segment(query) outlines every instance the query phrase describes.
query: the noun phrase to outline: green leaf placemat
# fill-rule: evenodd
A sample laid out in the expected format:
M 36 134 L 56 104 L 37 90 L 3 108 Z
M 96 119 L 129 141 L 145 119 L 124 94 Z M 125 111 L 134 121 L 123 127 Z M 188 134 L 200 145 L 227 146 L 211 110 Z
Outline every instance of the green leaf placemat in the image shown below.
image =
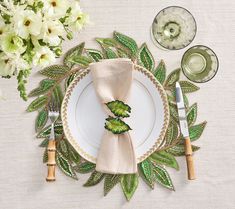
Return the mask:
M 63 132 L 63 128 L 60 117 L 55 124 L 56 144 L 57 149 L 56 156 L 56 162 L 59 169 L 66 175 L 76 180 L 78 179 L 78 174 L 90 173 L 90 176 L 84 186 L 89 187 L 96 185 L 104 180 L 104 195 L 108 194 L 114 186 L 120 184 L 124 195 L 128 201 L 132 198 L 138 187 L 139 177 L 153 190 L 155 183 L 173 191 L 175 190 L 172 180 L 166 168 L 180 170 L 177 160 L 177 156 L 184 156 L 184 146 L 178 123 L 178 115 L 175 96 L 175 84 L 178 80 L 182 87 L 185 102 L 187 110 L 187 117 L 191 141 L 194 142 L 200 138 L 206 125 L 206 121 L 196 124 L 198 108 L 196 103 L 189 105 L 188 94 L 199 90 L 199 87 L 188 81 L 184 81 L 180 80 L 181 68 L 174 70 L 167 75 L 165 63 L 162 59 L 158 64 L 154 61 L 154 57 L 145 43 L 139 47 L 134 39 L 125 35 L 115 31 L 112 38 L 96 38 L 97 43 L 101 46 L 101 50 L 86 48 L 84 42 L 68 51 L 65 55 L 63 65 L 53 65 L 40 71 L 41 74 L 46 77 L 40 82 L 38 86 L 30 92 L 29 96 L 36 97 L 27 108 L 28 112 L 38 111 L 35 126 L 37 137 L 43 139 L 39 146 L 45 149 L 42 162 L 46 163 L 48 158 L 46 149 L 50 132 L 50 126 L 46 126 L 48 118 L 48 103 L 53 99 L 61 105 L 66 89 L 81 70 L 85 68 L 92 62 L 97 62 L 103 59 L 108 59 L 121 57 L 130 58 L 134 63 L 142 66 L 149 70 L 163 86 L 167 94 L 170 111 L 170 122 L 164 140 L 164 145 L 161 149 L 156 151 L 146 159 L 138 164 L 138 173 L 125 175 L 122 174 L 114 175 L 102 173 L 95 171 L 95 164 L 89 162 L 82 158 L 68 142 Z M 110 110 L 117 116 L 128 117 L 130 112 L 129 107 L 118 101 L 107 104 Z M 127 130 L 129 129 L 128 125 L 119 123 L 120 128 Z M 192 148 L 194 152 L 201 148 L 192 144 Z M 111 122 L 117 122 L 112 120 Z

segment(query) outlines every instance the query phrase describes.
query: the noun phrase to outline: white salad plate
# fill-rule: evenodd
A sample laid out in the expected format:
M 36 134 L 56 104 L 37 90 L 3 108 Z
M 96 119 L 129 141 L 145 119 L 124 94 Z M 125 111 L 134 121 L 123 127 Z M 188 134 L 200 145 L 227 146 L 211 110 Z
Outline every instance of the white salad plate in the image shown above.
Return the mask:
M 126 102 L 131 108 L 131 112 L 130 117 L 125 120 L 132 129 L 130 132 L 133 142 L 138 163 L 142 161 L 162 145 L 169 121 L 169 110 L 166 93 L 162 86 L 148 70 L 135 64 L 133 75 L 133 81 L 128 101 Z M 70 143 L 83 158 L 91 162 L 96 163 L 96 159 L 104 130 L 105 120 L 107 116 L 101 105 L 94 88 L 90 71 L 88 67 L 78 75 L 69 86 L 63 101 L 61 109 L 61 114 L 65 135 Z

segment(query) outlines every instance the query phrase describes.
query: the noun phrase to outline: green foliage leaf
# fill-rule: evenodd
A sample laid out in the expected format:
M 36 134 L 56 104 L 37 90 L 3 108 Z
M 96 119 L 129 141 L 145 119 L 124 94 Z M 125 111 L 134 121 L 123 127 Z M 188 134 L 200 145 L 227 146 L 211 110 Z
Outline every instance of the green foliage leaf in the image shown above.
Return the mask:
M 150 155 L 149 159 L 155 164 L 162 164 L 175 169 L 178 170 L 179 170 L 179 166 L 178 163 L 173 155 L 171 155 L 171 154 L 164 151 L 158 151 L 160 152 L 155 152 L 151 155 Z
M 144 67 L 150 71 L 153 71 L 155 63 L 154 64 L 154 59 L 146 44 L 144 43 L 139 50 L 138 57 L 138 61 L 140 65 Z
M 64 61 L 63 61 L 65 65 L 71 68 L 74 64 L 75 63 L 71 63 L 69 60 L 73 57 L 80 55 L 81 55 L 84 49 L 85 44 L 84 42 L 80 44 L 71 49 L 65 54 Z
M 93 59 L 93 61 L 97 62 L 103 59 L 104 58 L 102 52 L 98 50 L 92 49 L 86 49 L 86 53 L 87 53 L 89 57 Z
M 36 119 L 35 126 L 36 132 L 37 132 L 43 128 L 46 124 L 48 119 L 48 111 L 46 109 L 42 109 L 38 114 L 37 118 Z
M 177 69 L 170 73 L 167 78 L 164 84 L 165 87 L 175 87 L 176 82 L 179 81 L 181 69 L 179 69 L 181 68 Z
M 70 160 L 69 157 L 69 151 L 68 146 L 66 140 L 62 139 L 58 141 L 57 144 L 57 151 L 58 149 L 60 153 L 61 152 L 66 158 Z
M 110 131 L 114 134 L 120 134 L 128 131 L 131 130 L 131 129 L 128 124 L 125 123 L 125 122 L 118 118 L 114 118 L 110 116 L 106 119 L 105 128 L 106 129 Z
M 207 122 L 206 121 L 197 125 L 191 126 L 189 129 L 190 140 L 193 141 L 197 140 L 198 139 L 199 139 L 203 132 Z
M 53 90 L 53 98 L 54 102 L 57 102 L 55 103 L 59 105 L 59 107 L 60 107 L 62 103 L 64 95 L 63 96 L 62 90 L 60 86 L 61 85 L 56 85 L 54 89 Z
M 102 180 L 105 176 L 105 174 L 95 171 L 91 174 L 91 175 L 87 181 L 83 186 L 87 187 L 96 185 L 102 181 Z
M 167 145 L 169 145 L 173 143 L 179 136 L 179 128 L 177 124 L 174 120 L 171 119 L 169 123 L 168 128 L 165 135 L 165 140 Z
M 48 144 L 49 140 L 47 138 L 45 139 L 40 143 L 39 147 L 40 147 L 44 148 L 48 146 Z
M 123 58 L 131 58 L 125 51 L 121 49 L 117 49 L 117 51 L 118 57 Z
M 69 67 L 68 66 L 60 65 L 52 65 L 48 67 L 47 67 L 40 71 L 41 74 L 48 77 L 49 78 L 53 79 L 57 79 L 63 76 L 69 71 Z
M 31 97 L 38 96 L 44 94 L 54 86 L 55 82 L 55 80 L 47 79 L 45 79 L 41 81 L 39 87 L 34 89 L 30 92 L 28 96 Z
M 48 154 L 47 147 L 44 151 L 43 156 L 43 163 L 47 163 L 48 161 Z
M 116 101 L 113 101 L 106 103 L 106 105 L 113 114 L 118 117 L 129 117 L 129 112 L 130 114 L 131 110 L 130 106 L 129 106 L 123 102 L 118 100 L 114 100 Z
M 118 58 L 118 55 L 113 51 L 115 50 L 113 50 L 109 47 L 105 47 L 104 49 L 107 59 L 113 59 Z
M 68 159 L 64 158 L 66 157 L 62 155 L 62 152 L 61 154 L 58 150 L 56 153 L 56 163 L 57 165 L 63 173 L 64 173 L 68 176 L 72 178 L 77 180 L 77 177 L 75 172 L 73 168 Z
M 196 91 L 200 89 L 200 88 L 195 85 L 192 83 L 188 81 L 179 81 L 182 91 L 182 92 L 186 94 L 187 93 L 191 93 Z
M 123 192 L 127 200 L 129 201 L 135 192 L 138 186 L 138 175 L 136 174 L 125 174 L 121 179 L 121 184 Z
M 71 75 L 65 79 L 65 91 L 68 87 L 72 82 L 76 76 L 76 74 L 73 74 Z
M 105 175 L 104 188 L 104 196 L 106 196 L 116 184 L 120 182 L 122 175 L 120 174 L 107 174 Z
M 134 39 L 131 38 L 127 36 L 116 31 L 114 31 L 114 39 L 121 44 L 121 45 L 129 50 L 131 55 L 133 56 L 131 57 L 136 57 L 138 51 L 138 47 Z
M 153 166 L 151 162 L 147 159 L 145 160 L 140 163 L 139 162 L 138 168 L 139 166 L 140 175 L 147 185 L 152 189 L 154 189 L 154 179 Z
M 175 156 L 184 156 L 185 154 L 185 146 L 180 144 L 181 145 L 177 145 L 166 150 L 167 152 Z M 194 152 L 200 149 L 200 147 L 193 145 L 192 146 L 192 151 Z
M 154 170 L 155 174 L 155 180 L 160 184 L 166 188 L 171 189 L 169 190 L 174 190 L 174 187 L 171 179 L 168 173 L 164 168 L 159 165 L 156 164 L 153 170 Z
M 69 156 L 70 160 L 76 164 L 77 164 L 81 161 L 81 157 L 75 149 L 69 144 L 68 148 L 69 146 Z
M 153 73 L 156 79 L 162 84 L 164 83 L 166 76 L 166 69 L 165 64 L 163 60 L 161 60 L 161 61 Z
M 45 106 L 47 102 L 47 98 L 48 100 L 47 96 L 41 96 L 39 97 L 33 101 L 31 103 L 28 107 L 27 110 L 28 112 L 32 112 L 37 110 Z
M 76 167 L 76 171 L 80 173 L 87 173 L 92 172 L 95 168 L 96 165 L 90 162 L 86 161 L 87 162 L 84 162 L 80 164 Z
M 96 38 L 96 41 L 100 44 L 102 48 L 109 47 L 113 47 L 117 48 L 119 44 L 118 43 L 115 39 L 111 38 Z
M 69 61 L 71 63 L 76 64 L 82 67 L 88 67 L 89 64 L 92 63 L 92 59 L 88 57 L 82 55 L 79 55 L 69 58 L 68 62 Z
M 197 103 L 195 103 L 188 109 L 187 114 L 187 118 L 188 126 L 190 126 L 194 124 L 197 118 Z
M 48 126 L 43 129 L 38 133 L 37 138 L 48 138 L 50 136 L 51 130 L 51 125 Z M 63 128 L 62 123 L 57 123 L 54 125 L 54 129 L 56 136 L 57 138 L 57 136 L 62 134 L 63 132 Z
M 179 121 L 179 118 L 177 106 L 174 104 L 170 103 L 169 105 L 170 113 L 171 116 L 176 122 Z

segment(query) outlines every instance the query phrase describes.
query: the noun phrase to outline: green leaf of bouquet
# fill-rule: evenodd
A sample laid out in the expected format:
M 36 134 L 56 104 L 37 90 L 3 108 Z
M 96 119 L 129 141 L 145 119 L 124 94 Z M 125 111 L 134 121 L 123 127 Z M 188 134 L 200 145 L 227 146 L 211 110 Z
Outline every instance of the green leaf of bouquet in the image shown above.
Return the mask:
M 155 164 L 162 164 L 175 169 L 178 170 L 179 170 L 179 166 L 177 161 L 174 156 L 169 153 L 168 153 L 164 151 L 158 151 L 160 152 L 155 152 L 151 155 L 150 155 L 149 159 Z
M 43 156 L 43 163 L 47 163 L 48 161 L 48 154 L 47 147 L 44 151 Z
M 207 122 L 205 120 L 204 122 L 190 127 L 189 130 L 190 139 L 191 141 L 195 141 L 195 140 L 199 139 L 203 132 L 205 128 Z
M 107 174 L 105 175 L 104 188 L 104 196 L 106 196 L 117 183 L 119 183 L 122 177 L 122 175 L 120 174 Z
M 112 50 L 113 49 L 109 47 L 105 47 L 104 49 L 107 59 L 113 59 L 118 58 L 118 55 L 114 52 L 116 51 Z
M 46 124 L 48 120 L 48 112 L 45 108 L 43 109 L 39 112 L 37 117 L 36 119 L 35 126 L 36 132 L 37 132 L 43 128 Z
M 49 78 L 53 79 L 57 79 L 63 76 L 69 71 L 69 67 L 68 66 L 60 65 L 52 65 L 48 67 L 47 67 L 40 71 L 41 74 L 48 77 Z
M 188 81 L 179 81 L 182 91 L 182 92 L 186 94 L 187 93 L 191 93 L 196 91 L 200 89 L 200 88 L 195 85 L 192 83 Z
M 64 61 L 63 61 L 65 65 L 71 68 L 74 64 L 75 63 L 71 63 L 69 60 L 73 57 L 79 55 L 81 55 L 84 49 L 85 44 L 83 41 L 82 43 L 69 50 L 65 55 L 64 57 Z
M 195 103 L 188 109 L 187 114 L 187 118 L 188 126 L 192 126 L 196 121 L 197 117 L 197 103 Z
M 154 179 L 153 166 L 151 162 L 147 159 L 145 160 L 140 163 L 139 162 L 138 168 L 139 166 L 140 175 L 146 184 L 152 189 L 154 189 Z
M 102 180 L 105 176 L 105 174 L 95 171 L 91 174 L 91 175 L 87 181 L 83 186 L 86 187 L 88 187 L 96 185 L 102 181 Z
M 63 154 L 58 151 L 56 153 L 56 163 L 57 165 L 63 173 L 64 173 L 68 176 L 72 178 L 77 180 L 77 177 L 75 172 L 73 168 L 68 159 L 67 160 Z
M 51 125 L 48 126 L 43 129 L 38 133 L 37 138 L 48 138 L 50 136 L 51 130 Z M 63 128 L 62 123 L 57 123 L 54 125 L 54 129 L 56 136 L 57 138 L 57 136 L 62 134 L 63 132 Z
M 171 119 L 170 120 L 165 136 L 165 140 L 167 145 L 170 145 L 171 144 L 178 138 L 179 134 L 179 128 L 176 122 L 174 121 L 176 120 Z
M 80 173 L 84 173 L 82 174 L 92 172 L 95 168 L 96 165 L 90 162 L 86 161 L 87 162 L 84 162 L 80 164 L 76 167 L 76 171 Z
M 39 96 L 46 93 L 47 92 L 54 86 L 55 82 L 55 80 L 47 79 L 45 79 L 41 81 L 38 88 L 33 89 L 29 94 L 28 96 L 30 97 Z
M 154 74 L 155 78 L 162 84 L 164 83 L 166 76 L 166 69 L 165 64 L 163 60 L 161 60 L 161 61 L 155 70 L 153 74 Z
M 154 59 L 146 44 L 147 43 L 144 43 L 139 50 L 138 57 L 138 61 L 139 65 L 140 65 L 144 67 L 150 71 L 153 71 L 155 63 L 154 64 Z
M 179 69 L 181 68 L 177 69 L 172 72 L 168 75 L 166 80 L 164 84 L 165 87 L 175 87 L 176 82 L 179 81 L 181 69 Z
M 27 110 L 28 112 L 32 112 L 37 110 L 45 106 L 47 102 L 48 98 L 45 96 L 41 96 L 39 97 L 33 101 L 31 103 L 28 107 Z
M 127 200 L 129 201 L 135 192 L 138 186 L 138 175 L 136 174 L 125 174 L 121 179 L 121 184 L 123 192 Z
M 168 149 L 166 151 L 171 154 L 175 156 L 184 156 L 185 154 L 185 146 L 180 144 L 181 145 L 175 145 L 175 146 Z M 194 152 L 200 149 L 200 147 L 193 145 L 192 146 L 192 151 Z
M 132 57 L 136 57 L 137 56 L 138 48 L 137 44 L 136 44 L 135 40 L 127 36 L 116 31 L 114 31 L 113 36 L 114 34 L 114 39 L 121 44 L 121 45 L 129 50 L 132 56 Z
M 166 170 L 167 169 L 165 169 L 161 166 L 156 164 L 154 167 L 155 177 L 156 182 L 157 182 L 166 188 L 172 190 L 174 190 L 174 187 L 171 179 L 170 176 Z
M 106 129 L 110 131 L 114 134 L 120 134 L 128 131 L 131 130 L 131 129 L 128 124 L 125 123 L 125 122 L 118 118 L 114 118 L 110 116 L 106 119 L 105 128 Z
M 86 53 L 87 53 L 89 57 L 93 59 L 93 61 L 97 62 L 103 59 L 104 58 L 102 52 L 98 50 L 94 49 L 86 49 Z
M 129 117 L 129 112 L 130 114 L 131 110 L 130 106 L 129 106 L 123 102 L 118 100 L 114 100 L 116 101 L 113 101 L 106 103 L 106 105 L 113 114 L 118 117 Z
M 69 59 L 69 63 L 70 62 L 74 64 L 76 64 L 82 67 L 88 67 L 89 64 L 92 63 L 92 59 L 88 57 L 82 55 L 79 55 L 72 57 Z

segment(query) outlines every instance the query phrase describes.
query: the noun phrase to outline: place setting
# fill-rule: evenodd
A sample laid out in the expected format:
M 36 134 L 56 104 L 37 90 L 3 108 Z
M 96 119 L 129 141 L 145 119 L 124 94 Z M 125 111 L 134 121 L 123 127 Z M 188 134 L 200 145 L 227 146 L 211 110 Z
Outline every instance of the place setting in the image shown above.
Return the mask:
M 84 13 L 77 1 L 55 1 L 26 1 L 21 3 L 6 1 L 0 3 L 1 12 L 0 25 L 0 75 L 5 79 L 16 78 L 18 82 L 18 90 L 21 98 L 26 101 L 30 99 L 26 112 L 37 112 L 35 123 L 36 136 L 40 141 L 39 147 L 45 150 L 41 159 L 47 168 L 47 174 L 41 178 L 49 183 L 62 180 L 56 176 L 59 171 L 76 181 L 82 174 L 89 174 L 87 181 L 82 183 L 84 187 L 91 187 L 103 183 L 103 193 L 105 197 L 116 185 L 120 185 L 126 200 L 130 201 L 139 185 L 139 181 L 144 181 L 152 190 L 157 184 L 172 191 L 178 191 L 174 185 L 173 178 L 169 173 L 170 168 L 176 172 L 180 170 L 178 159 L 183 156 L 187 169 L 187 176 L 180 176 L 184 181 L 193 184 L 193 180 L 200 181 L 197 176 L 198 163 L 194 158 L 200 148 L 194 143 L 203 136 L 207 121 L 198 121 L 197 116 L 200 112 L 197 103 L 192 103 L 189 99 L 189 95 L 197 91 L 200 95 L 200 85 L 213 79 L 219 68 L 219 61 L 214 51 L 206 45 L 192 45 L 197 33 L 197 20 L 189 10 L 179 6 L 172 6 L 161 9 L 153 19 L 150 31 L 152 43 L 156 47 L 169 53 L 174 49 L 183 54 L 177 69 L 166 69 L 170 60 L 160 60 L 152 54 L 146 43 L 139 43 L 135 41 L 135 37 L 131 37 L 124 32 L 114 31 L 111 37 L 93 37 L 100 47 L 91 48 L 83 42 L 76 45 L 65 53 L 62 49 L 61 44 L 72 39 L 75 32 L 80 31 L 90 22 L 88 14 Z M 28 93 L 25 86 L 31 70 L 37 66 L 42 79 L 36 87 Z M 62 57 L 62 62 L 58 64 L 53 64 L 58 57 Z M 15 15 L 16 10 L 20 16 Z M 206 118 L 202 114 L 200 118 Z

